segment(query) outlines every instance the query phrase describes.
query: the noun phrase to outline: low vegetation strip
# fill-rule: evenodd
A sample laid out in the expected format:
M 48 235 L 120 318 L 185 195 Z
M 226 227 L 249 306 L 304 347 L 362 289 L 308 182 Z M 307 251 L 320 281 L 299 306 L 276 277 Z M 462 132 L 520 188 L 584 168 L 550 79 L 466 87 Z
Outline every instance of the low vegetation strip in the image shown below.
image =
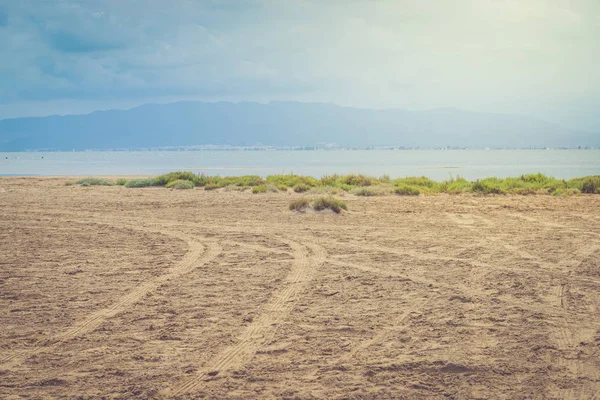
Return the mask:
M 193 182 L 186 180 L 179 179 L 170 182 L 165 185 L 166 188 L 179 189 L 194 189 L 195 186 Z
M 138 179 L 134 179 L 127 182 L 124 186 L 127 188 L 139 188 L 155 186 L 159 186 L 155 178 L 140 178 Z
M 89 177 L 91 178 L 84 178 L 79 180 L 75 182 L 75 184 L 83 186 L 111 186 L 114 184 L 112 183 L 100 178 L 93 178 Z
M 130 188 L 138 188 L 154 186 L 185 188 L 202 187 L 206 190 L 225 188 L 239 190 L 252 189 L 253 193 L 261 193 L 293 190 L 297 193 L 338 193 L 347 192 L 359 196 L 372 196 L 393 194 L 411 196 L 445 193 L 454 194 L 468 193 L 481 194 L 517 194 L 521 195 L 544 194 L 563 196 L 581 194 L 600 194 L 600 175 L 575 178 L 568 180 L 553 178 L 540 173 L 504 178 L 493 177 L 471 181 L 459 176 L 442 181 L 435 181 L 425 177 L 408 177 L 393 179 L 386 175 L 379 177 L 372 177 L 358 174 L 340 175 L 326 175 L 319 179 L 313 177 L 290 174 L 286 175 L 270 175 L 265 178 L 256 175 L 234 176 L 211 176 L 182 171 L 177 171 L 151 178 L 140 178 L 127 181 L 120 179 L 114 183 L 98 178 L 85 178 L 69 184 L 85 186 L 101 185 L 106 186 L 120 185 Z

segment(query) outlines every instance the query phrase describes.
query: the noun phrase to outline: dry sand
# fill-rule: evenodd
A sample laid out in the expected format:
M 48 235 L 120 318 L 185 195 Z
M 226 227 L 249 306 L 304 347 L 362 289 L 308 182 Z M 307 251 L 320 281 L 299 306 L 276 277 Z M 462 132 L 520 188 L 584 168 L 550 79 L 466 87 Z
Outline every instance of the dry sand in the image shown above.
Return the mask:
M 345 195 L 350 211 L 339 215 L 328 213 L 296 213 L 288 210 L 289 202 L 300 195 L 289 193 L 259 194 L 195 190 L 175 191 L 160 188 L 138 189 L 64 186 L 65 179 L 0 178 L 0 398 L 287 398 L 291 399 L 448 398 L 594 398 L 600 391 L 600 195 L 559 198 L 548 196 L 452 196 L 363 198 Z

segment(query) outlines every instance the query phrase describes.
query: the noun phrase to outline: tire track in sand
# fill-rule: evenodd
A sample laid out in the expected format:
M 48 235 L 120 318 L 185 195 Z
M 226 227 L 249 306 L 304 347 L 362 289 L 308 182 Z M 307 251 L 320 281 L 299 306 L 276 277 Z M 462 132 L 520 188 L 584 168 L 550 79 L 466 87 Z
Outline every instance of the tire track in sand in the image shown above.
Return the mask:
M 361 342 L 356 346 L 351 349 L 349 353 L 340 358 L 339 362 L 348 362 L 359 353 L 367 349 L 373 345 L 383 341 L 391 334 L 402 326 L 407 318 L 412 314 L 426 307 L 433 300 L 432 296 L 427 298 L 420 299 L 413 306 L 408 308 L 393 321 L 392 325 L 380 330 L 376 335 L 371 338 Z M 416 283 L 426 285 L 435 285 L 453 292 L 471 294 L 471 290 L 465 286 L 460 284 L 450 285 L 446 285 L 434 280 L 427 279 L 393 271 L 388 271 L 360 264 L 351 263 L 341 260 L 327 258 L 326 263 L 343 267 L 347 267 L 367 272 L 386 277 L 394 277 L 404 279 Z M 288 251 L 270 248 L 258 245 L 250 245 L 242 242 L 232 241 L 223 241 L 226 243 L 253 250 L 272 253 L 290 255 Z
M 554 323 L 550 324 L 550 334 L 559 352 L 554 361 L 568 373 L 574 375 L 577 382 L 575 387 L 563 389 L 559 388 L 551 390 L 558 398 L 570 400 L 580 400 L 597 398 L 600 391 L 600 374 L 596 368 L 592 366 L 579 353 L 578 348 L 582 341 L 580 336 L 582 329 L 591 326 L 584 326 L 581 322 L 575 325 L 569 322 L 571 314 L 567 295 L 569 286 L 579 284 L 600 284 L 598 278 L 578 276 L 574 273 L 581 264 L 600 249 L 600 245 L 586 242 L 584 246 L 574 250 L 571 255 L 555 263 L 548 262 L 539 257 L 525 252 L 514 246 L 503 244 L 504 247 L 535 261 L 548 272 L 558 277 L 566 283 L 552 287 L 550 296 L 553 307 L 558 308 L 560 311 Z M 549 228 L 588 234 L 596 234 L 593 232 L 589 232 L 554 223 L 543 222 L 538 219 L 517 214 L 511 215 Z M 587 296 L 598 298 L 594 291 L 588 291 Z M 590 327 L 596 329 L 600 328 L 600 323 Z M 579 320 L 586 321 L 586 317 Z M 558 378 L 564 378 L 563 374 Z
M 432 301 L 432 297 L 422 299 L 419 303 L 408 308 L 394 320 L 391 326 L 381 329 L 375 336 L 360 343 L 351 349 L 349 353 L 340 358 L 338 362 L 348 362 L 359 353 L 366 350 L 374 344 L 382 342 L 391 334 L 395 331 L 399 330 L 411 313 L 416 313 L 427 306 Z
M 586 363 L 577 349 L 582 340 L 571 328 L 568 319 L 570 314 L 567 294 L 568 290 L 567 284 L 562 284 L 553 288 L 552 295 L 556 307 L 561 310 L 558 324 L 552 325 L 551 332 L 556 344 L 556 348 L 562 353 L 557 356 L 556 363 L 567 372 L 574 375 L 577 383 L 576 387 L 562 389 L 558 387 L 554 392 L 558 398 L 570 400 L 580 400 L 597 398 L 600 391 L 600 375 L 595 367 Z
M 551 222 L 543 221 L 537 218 L 518 213 L 510 213 L 506 215 L 513 217 L 521 219 L 530 222 L 536 223 L 541 226 L 547 227 L 549 228 L 560 229 L 564 231 L 576 233 L 581 234 L 585 234 L 593 236 L 600 238 L 600 233 L 587 230 L 583 228 Z M 594 219 L 587 217 L 582 217 L 585 219 L 593 223 L 598 221 Z
M 283 288 L 276 292 L 267 304 L 263 307 L 264 311 L 260 316 L 244 329 L 236 344 L 225 349 L 206 364 L 196 376 L 178 383 L 163 393 L 168 396 L 180 396 L 194 391 L 202 386 L 204 381 L 222 372 L 247 363 L 266 340 L 266 336 L 274 331 L 274 327 L 289 313 L 295 303 L 295 299 L 312 279 L 318 267 L 325 262 L 326 254 L 322 247 L 315 244 L 308 243 L 304 246 L 291 240 L 280 239 L 278 240 L 289 245 L 293 252 L 294 262 L 290 271 L 283 284 Z M 310 249 L 312 256 L 308 256 L 305 246 Z
M 544 268 L 542 273 L 551 274 L 569 282 L 551 288 L 551 307 L 560 309 L 560 314 L 550 326 L 550 334 L 560 354 L 556 355 L 554 362 L 566 372 L 576 377 L 569 380 L 577 382 L 575 387 L 565 388 L 559 388 L 553 383 L 549 390 L 557 397 L 562 399 L 573 400 L 596 399 L 600 390 L 600 375 L 595 367 L 586 362 L 578 350 L 581 340 L 571 327 L 581 332 L 582 324 L 574 325 L 569 322 L 570 315 L 567 294 L 568 285 L 579 283 L 600 283 L 597 279 L 589 277 L 582 278 L 571 275 L 586 259 L 600 249 L 597 244 L 587 245 L 574 251 L 574 254 L 555 263 L 548 262 L 517 247 L 506 243 L 502 243 L 501 237 L 487 237 L 487 239 L 501 245 L 506 249 L 515 253 L 526 259 L 535 260 L 539 266 Z M 517 214 L 511 214 L 511 216 L 523 219 L 529 222 L 533 222 L 552 229 L 562 229 L 574 231 L 574 229 L 559 224 L 543 222 L 531 217 L 524 216 Z M 465 221 L 453 214 L 448 214 L 449 218 L 459 226 L 475 232 L 477 228 L 473 225 L 473 219 L 477 220 L 478 216 L 472 216 Z M 488 220 L 485 225 L 493 227 L 493 222 Z M 564 380 L 564 373 L 557 377 Z M 588 294 L 594 297 L 594 292 Z M 582 231 L 581 233 L 595 233 Z
M 188 244 L 188 250 L 184 257 L 179 261 L 164 274 L 143 283 L 130 292 L 120 298 L 109 307 L 94 312 L 85 319 L 63 332 L 58 334 L 51 338 L 43 339 L 35 343 L 30 348 L 19 351 L 0 359 L 0 365 L 9 366 L 22 362 L 29 357 L 53 349 L 67 341 L 95 330 L 106 320 L 128 309 L 145 296 L 170 280 L 177 278 L 191 271 L 197 267 L 205 264 L 213 260 L 221 253 L 221 249 L 217 242 L 211 241 L 206 241 L 206 247 L 199 241 L 188 236 L 175 232 L 130 226 L 126 226 L 126 228 L 144 232 L 157 233 L 183 240 Z M 99 223 L 119 228 L 125 227 L 119 225 Z
M 592 283 L 600 285 L 600 280 L 589 276 L 582 278 L 571 274 L 572 270 L 578 267 L 582 263 L 578 259 L 584 259 L 590 256 L 600 249 L 600 244 L 587 245 L 575 250 L 571 256 L 556 263 L 545 260 L 540 257 L 523 250 L 519 247 L 504 242 L 502 237 L 488 235 L 482 240 L 500 245 L 512 253 L 519 255 L 525 260 L 536 263 L 538 267 L 544 268 L 545 275 L 549 273 L 556 277 L 566 279 L 574 283 Z M 454 214 L 448 214 L 448 217 L 460 227 L 475 232 L 479 230 L 470 223 L 465 223 L 464 219 L 459 218 Z M 494 270 L 499 270 L 528 272 L 529 273 L 536 272 L 534 269 L 525 267 L 512 267 L 505 265 L 494 265 Z M 478 267 L 491 267 L 490 264 L 469 260 L 463 261 Z M 486 220 L 485 224 L 489 227 L 495 225 L 492 221 Z M 472 221 L 480 217 L 471 215 L 468 220 Z M 535 221 L 532 218 L 527 220 Z
M 292 256 L 294 251 L 291 250 L 275 249 L 260 245 L 242 242 L 235 240 L 221 240 L 221 244 L 226 244 L 260 252 L 263 252 L 277 254 Z

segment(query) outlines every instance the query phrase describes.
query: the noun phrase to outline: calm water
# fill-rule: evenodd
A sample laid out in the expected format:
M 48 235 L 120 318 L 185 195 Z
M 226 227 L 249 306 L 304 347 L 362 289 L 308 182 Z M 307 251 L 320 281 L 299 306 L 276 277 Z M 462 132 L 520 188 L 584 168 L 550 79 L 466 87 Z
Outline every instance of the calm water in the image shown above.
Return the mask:
M 154 175 L 177 170 L 184 170 L 213 175 L 232 175 L 255 174 L 263 176 L 281 173 L 293 173 L 318 177 L 328 174 L 360 173 L 377 176 L 385 174 L 395 177 L 422 175 L 436 180 L 458 175 L 471 179 L 493 176 L 503 177 L 540 172 L 560 178 L 567 178 L 600 174 L 600 150 L 425 150 L 403 151 L 399 150 L 349 151 L 215 151 L 171 152 L 94 152 L 0 153 L 0 175 L 42 175 L 46 176 L 65 175 L 87 176 L 92 175 Z

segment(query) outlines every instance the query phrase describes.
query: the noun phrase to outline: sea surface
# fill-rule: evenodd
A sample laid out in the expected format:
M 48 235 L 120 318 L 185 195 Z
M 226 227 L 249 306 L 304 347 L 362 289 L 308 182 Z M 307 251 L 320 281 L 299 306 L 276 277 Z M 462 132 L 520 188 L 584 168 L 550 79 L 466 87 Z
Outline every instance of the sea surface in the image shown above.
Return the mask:
M 471 179 L 495 176 L 504 177 L 538 172 L 564 179 L 590 175 L 600 175 L 600 150 L 590 150 L 338 150 L 294 151 L 172 151 L 92 152 L 22 152 L 0 153 L 0 175 L 9 176 L 31 175 L 36 176 L 153 175 L 179 170 L 191 171 L 211 175 L 239 175 L 252 174 L 261 175 L 293 173 L 318 177 L 329 174 L 360 173 L 375 176 L 386 174 L 392 177 L 423 176 L 438 180 L 459 176 Z

